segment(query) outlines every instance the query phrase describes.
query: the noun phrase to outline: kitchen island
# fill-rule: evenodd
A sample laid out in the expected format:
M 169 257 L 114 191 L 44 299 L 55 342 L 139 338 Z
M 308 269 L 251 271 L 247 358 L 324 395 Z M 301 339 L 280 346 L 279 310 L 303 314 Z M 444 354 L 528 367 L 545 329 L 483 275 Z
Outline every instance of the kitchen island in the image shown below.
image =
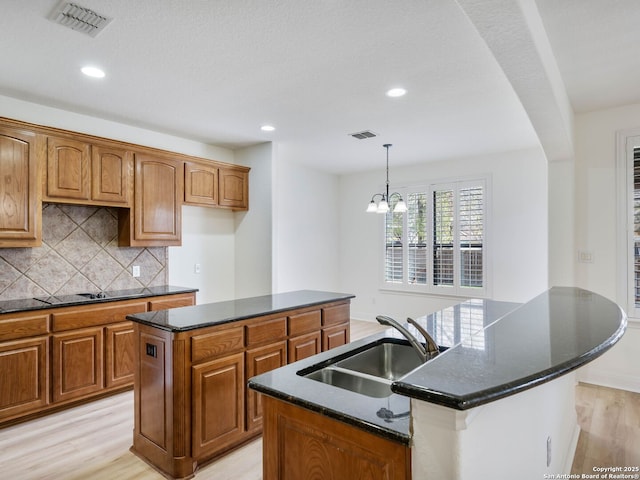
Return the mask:
M 319 381 L 313 373 L 364 351 L 390 337 L 401 338 L 392 330 L 251 379 L 250 387 L 270 397 L 265 403 L 264 462 L 264 480 L 294 478 L 287 475 L 308 459 L 297 454 L 301 441 L 331 437 L 331 432 L 306 431 L 291 445 L 286 440 L 285 430 L 311 414 L 352 426 L 369 435 L 387 438 L 410 448 L 410 465 L 402 476 L 384 477 L 390 469 L 400 467 L 372 461 L 368 466 L 377 472 L 366 478 L 407 478 L 434 479 L 501 478 L 542 478 L 544 474 L 568 473 L 578 432 L 574 400 L 575 377 L 571 373 L 611 348 L 622 336 L 626 327 L 626 316 L 616 304 L 594 293 L 575 288 L 553 288 L 523 305 L 505 304 L 481 300 L 472 300 L 420 318 L 419 322 L 439 344 L 449 346 L 445 352 L 391 383 L 389 396 L 375 397 Z M 354 458 L 364 459 L 362 435 L 340 450 L 354 452 Z M 313 458 L 315 468 L 339 468 L 330 458 Z M 331 470 L 330 474 L 338 475 L 345 472 Z M 315 450 L 329 452 L 330 448 Z
M 170 478 L 191 478 L 198 466 L 250 440 L 261 433 L 263 419 L 261 398 L 257 393 L 246 388 L 247 378 L 349 343 L 350 294 L 305 290 L 194 306 L 160 312 L 151 312 L 127 316 L 135 323 L 136 367 L 134 383 L 134 431 L 132 451 Z

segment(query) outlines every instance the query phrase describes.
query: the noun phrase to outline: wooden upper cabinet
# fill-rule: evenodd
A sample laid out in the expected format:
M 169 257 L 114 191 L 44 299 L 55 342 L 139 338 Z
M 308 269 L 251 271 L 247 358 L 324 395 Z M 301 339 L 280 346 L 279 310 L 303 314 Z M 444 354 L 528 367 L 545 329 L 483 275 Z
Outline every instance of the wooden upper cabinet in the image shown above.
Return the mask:
M 91 192 L 90 177 L 90 144 L 67 138 L 49 136 L 47 140 L 47 155 L 46 184 L 44 199 L 56 201 L 67 200 L 78 200 L 89 201 Z
M 89 143 L 64 137 L 48 136 L 47 141 L 47 163 L 44 201 L 63 202 L 91 205 L 102 205 L 122 207 L 130 207 L 133 173 L 133 162 L 131 152 L 121 148 Z
M 91 189 L 91 194 L 92 200 L 108 203 L 115 204 L 123 207 L 130 206 L 133 174 L 133 161 L 131 152 L 121 149 L 97 145 L 93 145 L 91 152 L 91 170 L 92 174 Z
M 218 169 L 215 165 L 196 162 L 185 161 L 185 170 L 184 201 L 188 204 L 208 206 L 216 206 L 218 203 Z
M 176 246 L 181 245 L 181 210 L 184 188 L 183 162 L 167 157 L 148 154 L 136 153 L 134 160 L 134 202 L 133 211 L 123 208 L 119 213 L 119 246 Z
M 237 168 L 219 168 L 219 205 L 223 207 L 228 207 L 237 210 L 247 210 L 249 201 L 248 196 L 248 169 L 239 167 Z
M 37 150 L 44 147 L 44 141 L 42 137 L 33 132 L 23 129 L 0 126 L 0 186 L 0 247 L 29 247 L 41 245 L 41 213 L 38 160 Z

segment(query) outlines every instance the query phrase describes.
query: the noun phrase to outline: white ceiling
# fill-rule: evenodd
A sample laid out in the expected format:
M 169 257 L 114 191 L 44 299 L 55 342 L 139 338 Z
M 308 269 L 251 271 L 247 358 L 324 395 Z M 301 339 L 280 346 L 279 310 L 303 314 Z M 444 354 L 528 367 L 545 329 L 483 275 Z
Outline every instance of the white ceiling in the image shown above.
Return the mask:
M 273 140 L 287 156 L 329 172 L 342 173 L 384 167 L 384 143 L 395 144 L 389 155 L 393 166 L 537 146 L 539 140 L 519 97 L 471 20 L 454 0 L 134 0 L 76 0 L 79 4 L 115 19 L 96 39 L 60 26 L 48 19 L 59 0 L 0 0 L 0 94 L 232 148 Z M 536 1 L 573 108 L 580 112 L 640 101 L 640 65 L 632 56 L 640 42 L 640 3 L 636 0 L 540 0 Z M 108 74 L 102 81 L 85 77 L 79 71 L 84 64 L 100 65 Z M 405 97 L 393 99 L 385 96 L 386 89 L 401 85 L 409 91 Z M 369 129 L 380 137 L 356 141 L 347 134 Z M 264 133 L 259 127 L 267 122 L 276 126 L 276 132 Z

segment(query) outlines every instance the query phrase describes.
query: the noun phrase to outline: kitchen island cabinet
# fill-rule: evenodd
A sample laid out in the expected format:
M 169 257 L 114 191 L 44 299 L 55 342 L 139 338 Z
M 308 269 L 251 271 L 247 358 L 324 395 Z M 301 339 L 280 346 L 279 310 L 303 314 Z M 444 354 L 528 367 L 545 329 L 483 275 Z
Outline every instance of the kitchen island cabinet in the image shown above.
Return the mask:
M 409 446 L 376 435 L 309 410 L 264 395 L 263 401 L 266 413 L 263 444 L 263 480 L 296 480 L 310 477 L 309 472 L 315 472 L 317 476 L 310 478 L 386 480 L 407 480 L 411 478 L 411 451 Z
M 339 312 L 339 323 L 348 325 L 351 295 L 330 292 L 300 291 L 201 305 L 180 309 L 129 315 L 128 319 L 134 321 L 136 352 L 134 390 L 134 430 L 132 451 L 171 478 L 187 478 L 193 475 L 198 466 L 261 434 L 263 418 L 262 398 L 259 394 L 246 388 L 246 382 L 253 376 L 287 364 L 290 341 L 312 333 L 319 340 L 321 333 L 323 312 Z

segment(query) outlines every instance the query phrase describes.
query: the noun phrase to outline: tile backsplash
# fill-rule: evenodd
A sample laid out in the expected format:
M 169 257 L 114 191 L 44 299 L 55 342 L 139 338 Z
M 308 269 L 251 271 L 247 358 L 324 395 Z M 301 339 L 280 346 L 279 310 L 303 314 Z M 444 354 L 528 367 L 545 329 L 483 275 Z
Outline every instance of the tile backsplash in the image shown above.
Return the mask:
M 117 209 L 113 208 L 51 204 L 43 204 L 43 241 L 41 247 L 27 248 L 0 248 L 0 300 L 8 300 L 53 295 L 126 289 L 168 284 L 168 247 L 117 247 Z M 131 275 L 133 265 L 140 265 L 141 275 L 135 278 Z

